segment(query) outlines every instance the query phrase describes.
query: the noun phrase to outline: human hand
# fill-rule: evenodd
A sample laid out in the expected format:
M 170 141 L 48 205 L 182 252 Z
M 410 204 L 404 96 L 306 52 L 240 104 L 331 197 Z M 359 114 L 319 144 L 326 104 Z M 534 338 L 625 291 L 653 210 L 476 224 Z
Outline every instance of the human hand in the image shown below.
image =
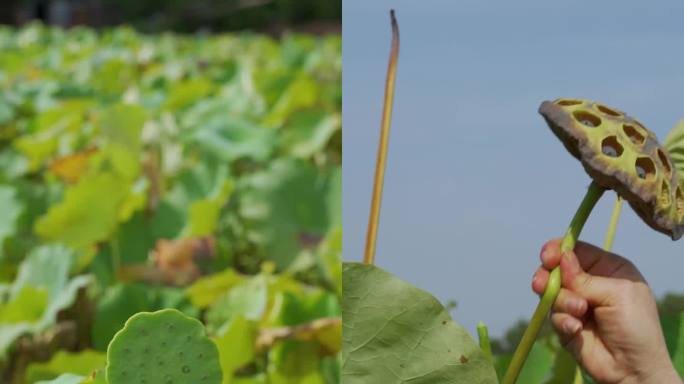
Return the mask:
M 541 255 L 542 264 L 533 277 L 532 288 L 538 294 L 543 294 L 551 270 L 560 264 L 562 280 L 561 290 L 554 304 L 551 320 L 565 348 L 571 352 L 579 363 L 593 379 L 601 383 L 627 383 L 654 384 L 682 383 L 670 360 L 661 328 L 655 300 L 647 282 L 633 264 L 626 259 L 586 243 L 578 242 L 574 250 L 561 255 L 560 240 L 553 240 L 544 245 Z

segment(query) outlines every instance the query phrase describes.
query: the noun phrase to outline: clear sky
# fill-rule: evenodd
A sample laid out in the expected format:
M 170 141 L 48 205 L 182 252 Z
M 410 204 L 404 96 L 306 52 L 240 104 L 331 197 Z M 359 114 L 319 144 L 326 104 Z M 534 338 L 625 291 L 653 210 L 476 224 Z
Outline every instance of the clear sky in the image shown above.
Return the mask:
M 590 98 L 625 111 L 654 131 L 661 140 L 684 113 L 684 2 L 674 0 L 658 2 L 592 1 L 554 2 L 547 1 L 409 0 L 343 0 L 343 145 L 344 260 L 357 262 L 362 259 L 390 39 L 389 8 L 395 8 L 401 31 L 401 55 L 398 71 L 395 106 L 377 251 L 377 265 L 428 291 L 444 302 L 452 298 L 459 303 L 452 315 L 474 335 L 475 324 L 482 319 L 497 337 L 518 319 L 530 316 L 538 300 L 529 287 L 539 260 L 539 250 L 544 241 L 563 234 L 590 181 L 579 163 L 569 155 L 536 112 L 541 101 L 561 97 Z M 614 251 L 630 258 L 642 271 L 658 296 L 668 291 L 684 292 L 684 240 L 676 242 L 648 228 L 626 204 L 615 239 Z M 614 193 L 606 194 L 593 213 L 581 238 L 601 245 L 614 200 Z

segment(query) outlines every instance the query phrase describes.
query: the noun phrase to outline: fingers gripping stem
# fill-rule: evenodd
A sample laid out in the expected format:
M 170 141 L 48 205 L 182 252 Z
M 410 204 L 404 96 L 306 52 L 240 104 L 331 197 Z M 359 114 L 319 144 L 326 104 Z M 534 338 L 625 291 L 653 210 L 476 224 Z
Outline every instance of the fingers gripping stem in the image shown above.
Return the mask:
M 560 291 L 561 283 L 561 277 L 560 268 L 556 267 L 551 271 L 545 291 L 522 338 L 520 343 L 515 351 L 510 364 L 502 380 L 502 384 L 514 384 L 527 358 L 541 327 L 546 319 Z M 583 200 L 574 216 L 561 244 L 561 253 L 573 250 L 583 227 L 592 210 L 604 192 L 603 188 L 592 182 Z

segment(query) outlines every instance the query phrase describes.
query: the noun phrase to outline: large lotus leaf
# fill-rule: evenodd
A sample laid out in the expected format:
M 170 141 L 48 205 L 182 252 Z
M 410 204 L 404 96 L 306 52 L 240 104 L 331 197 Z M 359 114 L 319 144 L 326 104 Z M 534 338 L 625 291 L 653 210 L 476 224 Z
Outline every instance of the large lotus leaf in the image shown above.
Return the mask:
M 347 383 L 414 383 L 447 383 L 482 384 L 497 383 L 496 372 L 465 329 L 452 320 L 446 309 L 430 294 L 405 282 L 378 267 L 354 263 L 345 263 L 343 269 L 343 323 L 342 382 Z
M 682 119 L 671 129 L 665 139 L 663 145 L 667 150 L 673 163 L 675 168 L 680 175 L 680 179 L 684 179 L 684 119 Z
M 265 255 L 276 262 L 279 268 L 285 268 L 292 262 L 301 248 L 304 239 L 311 236 L 322 238 L 330 228 L 337 224 L 338 214 L 333 207 L 339 207 L 337 200 L 338 192 L 334 189 L 338 187 L 337 180 L 341 173 L 338 169 L 331 168 L 321 171 L 308 163 L 289 160 L 277 160 L 266 170 L 251 176 L 243 186 L 240 213 L 246 220 L 250 238 L 263 245 Z
M 111 174 L 105 173 L 82 179 L 77 185 L 67 188 L 64 200 L 50 208 L 48 212 L 35 223 L 35 232 L 46 240 L 61 242 L 74 248 L 81 249 L 88 247 L 97 242 L 108 238 L 115 229 L 118 219 L 118 210 L 129 189 L 120 179 Z

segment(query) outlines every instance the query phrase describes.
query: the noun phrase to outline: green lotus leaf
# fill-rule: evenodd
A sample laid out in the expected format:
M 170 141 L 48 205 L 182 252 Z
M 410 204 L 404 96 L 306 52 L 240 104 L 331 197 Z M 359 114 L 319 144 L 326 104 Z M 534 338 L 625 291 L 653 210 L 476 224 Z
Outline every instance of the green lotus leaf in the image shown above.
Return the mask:
M 233 378 L 234 372 L 241 367 L 254 360 L 256 356 L 256 351 L 254 341 L 257 334 L 256 324 L 239 315 L 235 317 L 218 332 L 218 336 L 214 339 L 219 351 L 219 357 L 223 374 L 223 384 L 229 384 L 234 382 Z
M 285 125 L 282 132 L 283 144 L 289 154 L 298 158 L 310 158 L 317 153 L 321 152 L 335 133 L 341 129 L 341 120 L 340 116 L 332 115 L 325 111 L 321 110 L 308 110 L 294 113 Z
M 276 261 L 279 268 L 286 268 L 294 259 L 301 248 L 305 237 L 323 237 L 329 230 L 339 223 L 340 213 L 335 210 L 339 208 L 339 180 L 342 174 L 338 168 L 331 168 L 322 172 L 306 162 L 287 160 L 277 160 L 266 170 L 250 176 L 241 190 L 240 213 L 245 218 L 251 239 L 263 245 L 264 254 Z
M 120 205 L 128 192 L 126 185 L 118 178 L 111 174 L 104 173 L 84 178 L 77 184 L 67 189 L 63 201 L 51 207 L 47 213 L 35 222 L 35 232 L 46 240 L 61 242 L 76 249 L 84 249 L 111 236 L 117 224 Z
M 84 350 L 79 352 L 74 353 L 62 351 L 57 352 L 49 361 L 41 363 L 32 363 L 27 367 L 26 376 L 27 381 L 32 383 L 41 380 L 55 379 L 62 374 L 67 373 L 86 376 L 96 370 L 105 366 L 106 358 L 105 353 L 89 350 Z
M 218 298 L 238 284 L 244 281 L 247 278 L 239 274 L 233 269 L 227 269 L 222 272 L 200 278 L 187 288 L 186 293 L 193 305 L 201 309 L 203 309 L 214 303 Z
M 22 322 L 0 324 L 0 357 L 4 356 L 9 346 L 20 336 L 25 333 L 33 334 L 41 332 L 55 324 L 58 312 L 72 305 L 76 297 L 77 291 L 91 282 L 90 276 L 82 275 L 69 279 L 69 272 L 74 259 L 71 250 L 61 246 L 53 245 L 35 248 L 21 264 L 15 280 L 9 290 L 9 307 L 16 300 L 17 306 L 23 306 L 23 311 L 36 306 L 38 302 L 43 310 L 39 318 L 32 315 L 30 319 L 24 318 Z M 33 302 L 20 305 L 24 300 L 30 300 Z M 47 303 L 44 302 L 45 298 L 44 293 L 47 293 Z
M 345 263 L 343 267 L 343 312 L 342 382 L 351 384 L 380 383 L 423 383 L 427 384 L 440 383 L 487 384 L 497 383 L 496 372 L 465 329 L 452 320 L 446 309 L 432 295 L 401 280 L 387 272 L 374 266 L 355 263 Z
M 226 118 L 225 111 L 221 110 L 221 115 L 213 116 L 194 128 L 187 136 L 186 140 L 227 163 L 242 158 L 248 158 L 260 161 L 267 160 L 275 148 L 276 142 L 276 136 L 274 130 L 255 124 L 243 119 L 231 118 Z

